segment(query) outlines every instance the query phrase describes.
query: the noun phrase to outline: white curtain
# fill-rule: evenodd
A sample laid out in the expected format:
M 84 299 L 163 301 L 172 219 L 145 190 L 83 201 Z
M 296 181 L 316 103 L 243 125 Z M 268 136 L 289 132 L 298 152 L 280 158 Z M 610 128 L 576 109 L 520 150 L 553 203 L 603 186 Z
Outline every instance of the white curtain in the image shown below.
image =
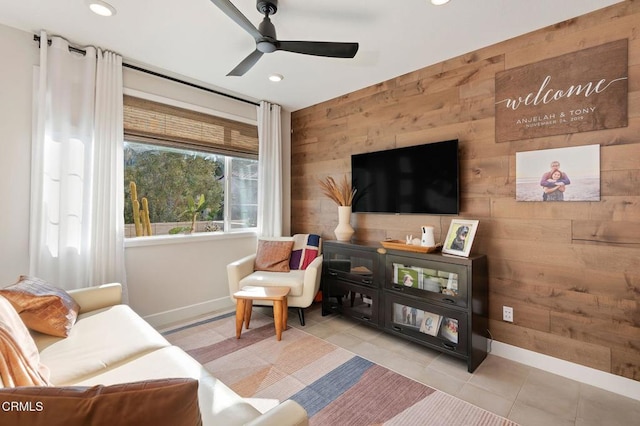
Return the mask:
M 92 47 L 85 48 L 86 54 L 71 52 L 67 41 L 59 37 L 51 37 L 51 45 L 47 47 L 47 33 L 41 32 L 40 70 L 36 89 L 38 94 L 34 114 L 36 118 L 32 148 L 30 241 L 30 273 L 68 290 L 111 282 L 125 283 L 124 260 L 124 229 L 123 216 L 124 194 L 123 178 L 122 85 L 122 59 L 117 55 Z
M 282 218 L 283 210 L 283 181 L 282 158 L 281 115 L 281 106 L 262 101 L 258 108 L 259 161 L 258 166 L 259 173 L 258 188 L 258 235 L 264 237 L 277 237 L 282 236 L 283 222 Z

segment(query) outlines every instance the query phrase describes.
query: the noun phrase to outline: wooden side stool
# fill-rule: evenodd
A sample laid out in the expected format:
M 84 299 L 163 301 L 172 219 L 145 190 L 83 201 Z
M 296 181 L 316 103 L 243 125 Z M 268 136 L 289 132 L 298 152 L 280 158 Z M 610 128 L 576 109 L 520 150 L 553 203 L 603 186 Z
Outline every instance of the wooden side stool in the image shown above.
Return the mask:
M 287 325 L 288 310 L 287 297 L 290 291 L 290 287 L 269 287 L 247 286 L 232 295 L 237 300 L 236 311 L 236 336 L 238 340 L 241 334 L 243 323 L 245 326 L 245 330 L 249 328 L 253 304 L 253 300 L 269 300 L 273 301 L 273 308 L 275 328 L 277 340 L 281 340 L 282 331 L 286 329 Z

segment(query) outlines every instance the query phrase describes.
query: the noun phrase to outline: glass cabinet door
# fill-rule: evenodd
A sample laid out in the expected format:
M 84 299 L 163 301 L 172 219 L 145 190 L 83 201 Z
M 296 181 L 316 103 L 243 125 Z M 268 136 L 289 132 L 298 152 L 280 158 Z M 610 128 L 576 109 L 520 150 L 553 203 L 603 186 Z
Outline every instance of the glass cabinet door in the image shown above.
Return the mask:
M 324 256 L 322 282 L 323 314 L 336 313 L 376 326 L 381 326 L 379 312 L 381 278 L 379 267 L 379 253 L 374 249 L 354 249 L 350 246 L 344 246 L 340 244 L 326 244 L 323 251 Z
M 369 322 L 373 324 L 378 324 L 378 306 L 379 300 L 378 291 L 368 287 L 355 285 L 339 280 L 332 280 L 331 284 L 325 287 L 323 294 L 323 305 L 328 311 L 342 314 L 365 322 Z
M 324 266 L 328 274 L 333 277 L 361 285 L 370 286 L 374 286 L 374 274 L 377 267 L 377 254 L 368 252 L 345 250 L 335 251 L 325 251 L 324 256 Z
M 454 309 L 450 309 L 393 296 L 386 296 L 385 302 L 387 314 L 386 327 L 395 332 L 412 337 L 417 340 L 427 342 L 440 348 L 444 348 L 457 353 L 466 354 L 467 318 L 465 313 Z
M 467 307 L 467 267 L 462 265 L 434 262 L 424 259 L 417 259 L 387 255 L 385 286 L 389 289 L 422 298 L 427 298 L 462 307 Z

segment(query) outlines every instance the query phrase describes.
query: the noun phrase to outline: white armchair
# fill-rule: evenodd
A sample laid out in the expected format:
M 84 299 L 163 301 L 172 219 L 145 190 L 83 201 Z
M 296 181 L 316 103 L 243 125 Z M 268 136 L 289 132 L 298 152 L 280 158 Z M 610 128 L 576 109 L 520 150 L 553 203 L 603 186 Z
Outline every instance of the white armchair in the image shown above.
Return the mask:
M 235 301 L 232 295 L 243 287 L 248 286 L 285 286 L 291 288 L 287 301 L 289 307 L 297 308 L 301 326 L 305 325 L 303 309 L 310 306 L 319 290 L 322 268 L 323 257 L 321 253 L 321 243 L 317 254 L 319 255 L 305 268 L 300 270 L 292 269 L 288 272 L 254 271 L 254 264 L 257 254 L 252 254 L 227 265 L 228 281 L 230 297 Z M 272 301 L 261 301 L 261 304 L 272 306 Z M 294 240 L 295 236 L 289 238 Z

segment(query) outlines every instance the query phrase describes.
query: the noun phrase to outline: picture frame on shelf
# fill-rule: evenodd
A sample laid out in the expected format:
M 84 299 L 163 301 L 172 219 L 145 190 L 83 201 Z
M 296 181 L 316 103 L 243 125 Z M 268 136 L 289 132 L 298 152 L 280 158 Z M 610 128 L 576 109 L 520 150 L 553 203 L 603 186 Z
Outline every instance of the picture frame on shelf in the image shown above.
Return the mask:
M 477 229 L 479 224 L 479 220 L 473 220 L 453 219 L 451 223 L 442 248 L 443 253 L 461 256 L 465 257 L 469 257 Z

